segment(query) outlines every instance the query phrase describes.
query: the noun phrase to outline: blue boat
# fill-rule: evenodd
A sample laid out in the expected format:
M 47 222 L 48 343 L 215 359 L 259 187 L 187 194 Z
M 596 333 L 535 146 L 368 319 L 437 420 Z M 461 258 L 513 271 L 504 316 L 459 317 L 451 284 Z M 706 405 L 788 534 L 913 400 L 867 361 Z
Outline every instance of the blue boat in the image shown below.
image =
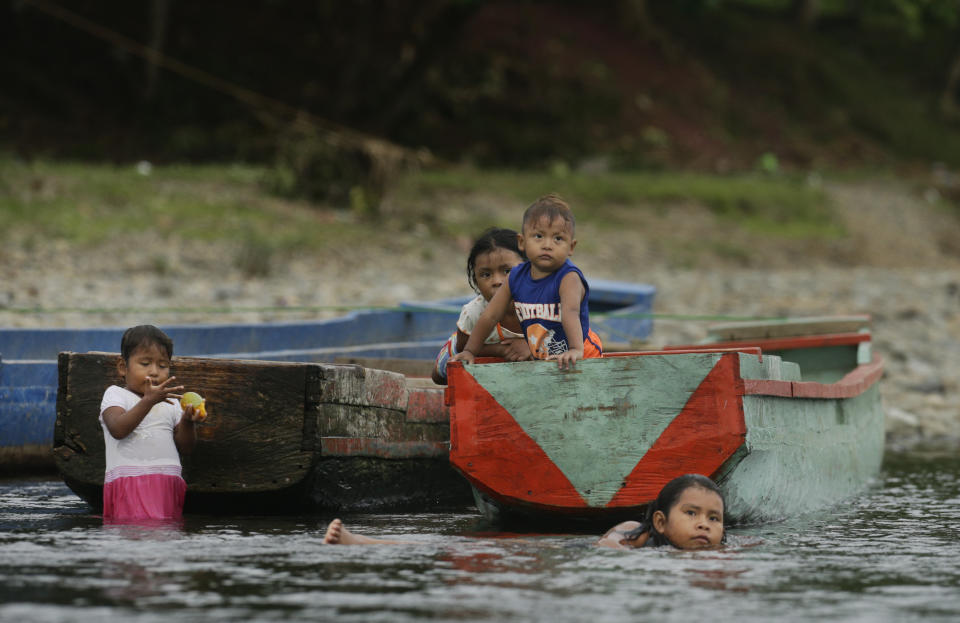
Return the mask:
M 460 297 L 421 303 L 403 303 L 396 308 L 355 311 L 334 319 L 263 323 L 175 325 L 162 327 L 173 339 L 178 357 L 287 362 L 337 363 L 373 361 L 419 362 L 422 373 L 406 371 L 409 376 L 429 376 L 429 365 L 445 339 L 450 336 L 461 306 L 471 297 Z M 62 352 L 117 352 L 124 327 L 68 329 L 0 329 L 0 472 L 24 473 L 54 469 L 51 453 L 58 398 L 58 354 Z M 652 329 L 650 314 L 655 294 L 654 286 L 592 279 L 590 307 L 592 325 L 607 344 L 626 344 L 647 337 Z

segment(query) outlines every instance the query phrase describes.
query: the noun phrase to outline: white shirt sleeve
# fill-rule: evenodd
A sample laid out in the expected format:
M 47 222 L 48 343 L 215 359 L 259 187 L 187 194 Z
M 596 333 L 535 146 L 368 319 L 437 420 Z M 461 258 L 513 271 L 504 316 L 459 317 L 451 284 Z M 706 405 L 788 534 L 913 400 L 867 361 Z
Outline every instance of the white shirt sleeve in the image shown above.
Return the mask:
M 463 306 L 460 317 L 457 323 L 457 328 L 467 335 L 471 334 L 476 324 L 488 303 L 481 294 Z M 501 341 L 496 326 L 484 342 L 488 344 L 495 344 Z

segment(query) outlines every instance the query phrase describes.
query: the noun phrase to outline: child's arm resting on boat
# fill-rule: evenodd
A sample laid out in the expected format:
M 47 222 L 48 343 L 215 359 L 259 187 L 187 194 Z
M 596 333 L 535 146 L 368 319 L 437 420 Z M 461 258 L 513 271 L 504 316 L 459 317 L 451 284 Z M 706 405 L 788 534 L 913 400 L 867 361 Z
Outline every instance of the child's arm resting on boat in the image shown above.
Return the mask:
M 524 361 L 531 358 L 529 345 L 525 338 L 519 337 L 507 337 L 501 339 L 500 343 L 484 343 L 480 351 L 476 356 L 501 358 L 508 361 Z M 468 340 L 470 335 L 458 329 L 458 335 L 457 352 L 462 352 Z
M 490 346 L 496 346 L 498 351 L 496 355 L 510 362 L 521 361 L 525 361 L 531 359 L 529 344 L 525 338 L 505 338 L 499 344 Z
M 504 283 L 496 292 L 479 318 L 467 342 L 462 351 L 452 357 L 450 361 L 463 361 L 468 364 L 473 363 L 475 357 L 479 355 L 484 344 L 485 339 L 493 330 L 509 308 L 512 298 L 508 283 Z
M 561 311 L 561 322 L 567 337 L 568 350 L 562 354 L 549 357 L 557 360 L 559 369 L 573 369 L 576 361 L 584 357 L 583 334 L 583 328 L 580 321 L 580 307 L 585 291 L 582 281 L 577 273 L 571 272 L 564 276 L 559 287 Z

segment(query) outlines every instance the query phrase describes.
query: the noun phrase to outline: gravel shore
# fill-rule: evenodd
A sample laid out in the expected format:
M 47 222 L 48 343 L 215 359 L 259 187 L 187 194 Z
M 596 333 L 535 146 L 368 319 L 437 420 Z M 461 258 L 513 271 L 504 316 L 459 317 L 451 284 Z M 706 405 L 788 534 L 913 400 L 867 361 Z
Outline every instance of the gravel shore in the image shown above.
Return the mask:
M 872 315 L 875 348 L 887 363 L 882 386 L 889 446 L 931 442 L 957 445 L 960 435 L 960 225 L 956 216 L 900 189 L 846 185 L 829 189 L 847 225 L 847 235 L 828 242 L 751 240 L 736 228 L 690 212 L 678 219 L 676 211 L 619 236 L 578 228 L 581 243 L 574 258 L 588 277 L 650 283 L 658 287 L 654 311 L 669 317 L 656 317 L 648 346 L 696 341 L 705 336 L 710 320 L 688 320 L 681 316 L 756 317 L 812 316 L 866 313 Z M 0 254 L 0 327 L 127 326 L 140 323 L 167 324 L 290 320 L 338 315 L 337 306 L 393 305 L 401 301 L 421 301 L 467 293 L 464 244 L 436 244 L 429 255 L 419 252 L 424 242 L 416 241 L 406 254 L 365 249 L 353 254 L 318 252 L 285 260 L 261 277 L 250 277 L 227 260 L 233 250 L 212 244 L 199 248 L 177 240 L 156 241 L 142 235 L 118 241 L 107 250 L 73 248 L 61 242 L 51 242 L 41 250 L 8 245 Z M 710 235 L 734 239 L 751 250 L 748 258 L 700 254 L 692 266 L 680 268 L 667 261 L 663 236 L 703 236 Z M 26 311 L 41 306 L 44 313 Z

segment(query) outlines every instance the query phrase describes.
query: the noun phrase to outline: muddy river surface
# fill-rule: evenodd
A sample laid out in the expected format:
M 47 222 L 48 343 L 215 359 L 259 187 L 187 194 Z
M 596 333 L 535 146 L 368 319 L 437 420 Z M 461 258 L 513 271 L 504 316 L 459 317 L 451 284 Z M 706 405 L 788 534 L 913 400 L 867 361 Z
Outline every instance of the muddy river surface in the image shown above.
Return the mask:
M 472 507 L 446 513 L 344 516 L 345 523 L 356 533 L 403 539 L 409 544 L 386 546 L 329 546 L 321 542 L 329 516 L 234 517 L 188 516 L 181 526 L 103 526 L 99 517 L 57 479 L 0 480 L 0 621 L 52 621 L 390 621 L 728 621 L 960 621 L 960 457 L 953 453 L 888 454 L 881 475 L 868 491 L 829 510 L 779 523 L 731 528 L 729 546 L 722 551 L 698 552 L 651 550 L 623 552 L 594 548 L 595 534 L 507 534 L 483 523 Z

